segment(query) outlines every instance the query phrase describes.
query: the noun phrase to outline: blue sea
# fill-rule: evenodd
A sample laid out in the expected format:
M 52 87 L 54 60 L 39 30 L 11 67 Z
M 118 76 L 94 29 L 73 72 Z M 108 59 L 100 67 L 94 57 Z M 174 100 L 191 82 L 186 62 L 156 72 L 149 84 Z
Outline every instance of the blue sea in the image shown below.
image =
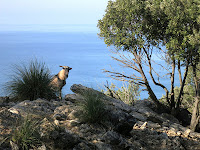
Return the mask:
M 111 79 L 106 73 L 103 73 L 102 69 L 111 69 L 111 67 L 121 72 L 125 71 L 130 74 L 132 74 L 134 70 L 124 70 L 124 68 L 119 66 L 119 63 L 114 61 L 110 56 L 111 54 L 110 49 L 105 45 L 103 40 L 99 38 L 97 34 L 98 30 L 95 25 L 0 25 L 0 96 L 5 96 L 5 92 L 3 89 L 3 85 L 10 80 L 9 79 L 13 74 L 13 65 L 19 65 L 23 63 L 29 63 L 31 59 L 36 59 L 45 63 L 51 71 L 52 74 L 57 74 L 61 70 L 60 65 L 70 66 L 72 69 L 69 74 L 67 81 L 67 83 L 63 89 L 63 94 L 73 93 L 70 90 L 71 85 L 76 84 L 81 84 L 98 90 L 105 89 L 104 86 L 108 80 L 108 84 L 114 83 L 120 88 L 123 84 L 122 82 Z M 160 98 L 164 94 L 164 90 L 155 86 L 152 86 L 156 94 Z M 164 78 L 160 81 L 169 87 L 170 79 L 168 78 Z M 141 92 L 141 99 L 148 98 L 148 92 Z

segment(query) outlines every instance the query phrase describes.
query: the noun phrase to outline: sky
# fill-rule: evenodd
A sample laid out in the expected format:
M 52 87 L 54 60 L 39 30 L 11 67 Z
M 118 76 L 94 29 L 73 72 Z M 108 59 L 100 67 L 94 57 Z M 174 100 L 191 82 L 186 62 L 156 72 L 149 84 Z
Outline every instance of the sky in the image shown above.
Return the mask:
M 38 24 L 42 25 L 47 24 L 97 24 L 98 20 L 102 18 L 109 0 L 0 0 L 0 25 L 11 24 L 17 24 L 21 25 L 28 24 Z

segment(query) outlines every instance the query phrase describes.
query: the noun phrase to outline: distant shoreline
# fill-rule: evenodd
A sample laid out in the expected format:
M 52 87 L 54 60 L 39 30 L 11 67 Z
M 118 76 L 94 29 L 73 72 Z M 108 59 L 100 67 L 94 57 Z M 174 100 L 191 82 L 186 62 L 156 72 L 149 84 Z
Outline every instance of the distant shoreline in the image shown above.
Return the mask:
M 98 28 L 97 28 L 96 24 L 0 24 L 0 32 L 21 32 L 32 31 L 37 32 L 35 31 L 44 32 L 78 32 L 87 32 L 96 33 L 98 32 Z

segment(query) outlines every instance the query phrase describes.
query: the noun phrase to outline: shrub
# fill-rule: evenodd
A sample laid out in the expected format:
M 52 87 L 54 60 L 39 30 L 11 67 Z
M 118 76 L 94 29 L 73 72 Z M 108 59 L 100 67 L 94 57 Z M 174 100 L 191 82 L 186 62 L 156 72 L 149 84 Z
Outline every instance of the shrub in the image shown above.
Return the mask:
M 105 94 L 115 98 L 118 99 L 122 100 L 125 103 L 131 105 L 133 104 L 135 100 L 139 100 L 140 94 L 139 85 L 136 84 L 132 82 L 128 82 L 128 84 L 124 83 L 123 82 L 123 86 L 121 88 L 117 88 L 115 84 L 111 83 L 110 87 L 109 85 L 106 86 L 107 90 L 102 92 L 106 93 Z
M 101 122 L 103 119 L 105 111 L 105 105 L 101 99 L 101 96 L 97 94 L 91 92 L 87 92 L 83 94 L 84 98 L 85 99 L 81 102 L 80 106 L 82 114 L 81 112 L 80 116 L 83 121 L 90 122 L 90 123 Z
M 24 100 L 27 99 L 33 100 L 39 98 L 44 98 L 49 99 L 55 96 L 55 92 L 51 86 L 50 85 L 51 79 L 52 77 L 49 70 L 45 65 L 45 63 L 39 62 L 37 60 L 33 60 L 35 61 L 31 61 L 28 65 L 19 65 L 14 68 L 14 74 L 11 78 L 12 80 L 6 84 L 6 88 L 10 95 L 15 98 L 18 99 Z
M 28 119 L 28 117 L 26 117 L 23 121 L 22 119 L 21 125 L 15 129 L 11 137 L 12 142 L 14 142 L 19 148 L 20 149 L 27 150 L 31 148 L 33 148 L 37 146 L 41 145 L 40 141 L 39 126 L 38 121 L 36 121 L 32 119 Z

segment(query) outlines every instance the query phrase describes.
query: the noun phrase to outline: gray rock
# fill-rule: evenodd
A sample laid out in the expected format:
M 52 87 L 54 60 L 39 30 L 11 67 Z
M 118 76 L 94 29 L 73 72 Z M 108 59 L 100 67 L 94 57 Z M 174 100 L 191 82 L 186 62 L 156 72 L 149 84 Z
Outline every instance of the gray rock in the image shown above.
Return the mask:
M 96 146 L 98 150 L 114 150 L 111 145 L 105 143 L 101 141 L 99 141 L 95 143 Z
M 9 109 L 10 112 L 24 116 L 30 115 L 34 114 L 32 115 L 46 115 L 53 114 L 53 110 L 54 108 L 50 102 L 46 100 L 40 99 L 36 99 L 38 100 L 32 101 L 26 100 L 14 106 Z
M 177 123 L 179 123 L 178 119 L 177 119 L 173 116 L 169 114 L 165 113 L 162 113 L 161 116 L 162 118 L 166 119 L 170 122 Z
M 73 103 L 81 101 L 84 99 L 81 95 L 77 94 L 68 94 L 65 96 L 65 100 L 68 101 L 72 102 Z
M 75 144 L 76 146 L 79 142 L 80 144 L 80 139 L 74 134 L 68 130 L 66 130 L 66 132 L 53 131 L 50 135 L 50 136 L 53 140 L 54 142 L 54 146 L 55 148 L 64 149 L 69 149 L 75 147 Z
M 54 113 L 53 118 L 60 121 L 66 120 L 68 115 L 72 112 L 70 111 L 74 111 L 73 110 L 71 105 L 64 105 L 57 107 L 54 111 Z
M 148 118 L 140 113 L 133 111 L 129 114 L 131 115 L 135 118 L 142 121 L 146 121 L 147 119 Z
M 147 122 L 147 127 L 153 129 L 157 129 L 161 128 L 161 125 L 157 123 L 154 123 L 150 121 Z
M 78 144 L 73 148 L 73 150 L 92 150 L 92 148 L 89 147 L 85 142 L 82 142 Z M 94 149 L 94 148 L 93 148 Z
M 121 135 L 113 131 L 109 131 L 107 132 L 103 135 L 102 140 L 107 143 L 113 145 L 118 145 L 122 142 L 122 138 Z
M 73 110 L 72 112 L 68 114 L 67 118 L 71 120 L 73 120 L 78 119 L 79 111 L 77 110 Z

